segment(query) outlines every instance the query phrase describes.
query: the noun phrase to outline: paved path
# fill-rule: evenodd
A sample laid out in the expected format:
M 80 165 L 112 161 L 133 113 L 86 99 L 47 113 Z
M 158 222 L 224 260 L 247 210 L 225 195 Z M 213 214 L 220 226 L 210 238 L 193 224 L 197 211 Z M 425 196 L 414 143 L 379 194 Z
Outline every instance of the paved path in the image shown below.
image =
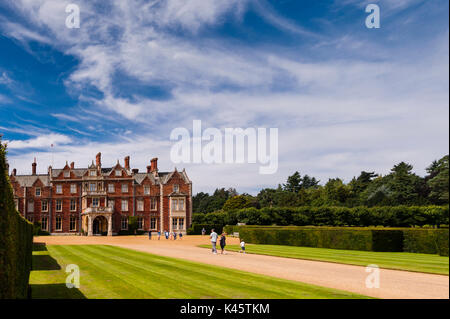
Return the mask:
M 449 276 L 392 270 L 380 269 L 380 288 L 366 288 L 366 279 L 369 274 L 364 267 L 332 263 L 249 254 L 244 255 L 234 252 L 229 252 L 225 255 L 213 255 L 210 250 L 195 246 L 208 243 L 208 238 L 199 236 L 186 237 L 181 241 L 166 241 L 165 239 L 149 241 L 146 237 L 139 236 L 135 237 L 44 237 L 36 238 L 35 242 L 45 242 L 50 245 L 55 244 L 108 244 L 169 257 L 181 258 L 187 260 L 225 267 L 317 285 L 348 291 L 379 298 L 396 299 L 449 298 Z M 228 244 L 237 244 L 237 240 L 233 238 L 228 238 Z

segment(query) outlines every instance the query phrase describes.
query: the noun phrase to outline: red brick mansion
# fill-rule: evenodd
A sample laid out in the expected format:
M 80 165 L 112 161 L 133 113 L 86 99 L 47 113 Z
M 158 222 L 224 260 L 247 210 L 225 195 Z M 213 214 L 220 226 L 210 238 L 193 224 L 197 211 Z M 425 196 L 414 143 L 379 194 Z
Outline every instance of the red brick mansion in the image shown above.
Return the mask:
M 125 157 L 123 167 L 118 161 L 115 166 L 107 168 L 102 167 L 101 160 L 101 152 L 96 157 L 96 162 L 85 168 L 76 168 L 73 162 L 61 169 L 54 169 L 50 166 L 47 174 L 36 174 L 36 160 L 32 165 L 32 175 L 17 175 L 14 168 L 9 178 L 13 186 L 16 208 L 25 218 L 32 222 L 40 221 L 42 229 L 53 234 L 62 234 L 113 235 L 128 229 L 128 216 L 136 216 L 138 221 L 138 229 L 145 231 L 172 231 L 185 233 L 191 222 L 192 210 L 192 184 L 185 171 L 159 172 L 157 164 L 158 158 L 151 159 L 151 165 L 147 167 L 146 172 L 141 172 L 137 169 L 130 169 L 130 157 Z

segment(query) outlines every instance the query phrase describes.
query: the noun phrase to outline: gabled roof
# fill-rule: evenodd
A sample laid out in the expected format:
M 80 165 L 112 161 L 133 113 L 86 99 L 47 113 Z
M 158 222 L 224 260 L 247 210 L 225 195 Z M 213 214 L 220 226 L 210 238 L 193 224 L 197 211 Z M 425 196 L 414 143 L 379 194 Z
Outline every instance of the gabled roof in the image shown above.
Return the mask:
M 15 180 L 18 182 L 21 187 L 32 187 L 35 182 L 39 179 L 43 184 L 45 186 L 49 186 L 49 180 L 48 175 L 16 175 L 18 176 L 14 176 Z

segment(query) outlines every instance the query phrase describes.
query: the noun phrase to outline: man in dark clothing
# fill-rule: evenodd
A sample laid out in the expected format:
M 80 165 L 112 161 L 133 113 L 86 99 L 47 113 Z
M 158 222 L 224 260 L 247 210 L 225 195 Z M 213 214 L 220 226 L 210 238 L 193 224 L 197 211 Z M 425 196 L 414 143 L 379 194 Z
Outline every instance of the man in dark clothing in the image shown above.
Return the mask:
M 226 234 L 224 233 L 222 233 L 220 240 L 221 254 L 224 254 L 224 250 L 226 245 Z

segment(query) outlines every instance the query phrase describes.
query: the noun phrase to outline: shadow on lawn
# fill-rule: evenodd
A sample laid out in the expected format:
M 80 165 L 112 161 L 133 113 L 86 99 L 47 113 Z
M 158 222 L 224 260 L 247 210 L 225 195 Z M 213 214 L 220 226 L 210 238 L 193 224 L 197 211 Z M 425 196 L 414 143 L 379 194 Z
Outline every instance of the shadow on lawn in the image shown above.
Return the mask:
M 61 283 L 61 284 L 30 284 L 31 294 L 31 298 L 34 299 L 86 299 L 85 295 L 77 288 L 67 288 L 66 284 Z
M 47 251 L 46 244 L 44 243 L 33 243 L 33 246 L 32 251 Z
M 45 270 L 59 270 L 62 268 L 61 267 L 55 259 L 49 255 L 33 255 L 32 258 L 32 269 L 33 271 L 38 270 L 38 271 Z

